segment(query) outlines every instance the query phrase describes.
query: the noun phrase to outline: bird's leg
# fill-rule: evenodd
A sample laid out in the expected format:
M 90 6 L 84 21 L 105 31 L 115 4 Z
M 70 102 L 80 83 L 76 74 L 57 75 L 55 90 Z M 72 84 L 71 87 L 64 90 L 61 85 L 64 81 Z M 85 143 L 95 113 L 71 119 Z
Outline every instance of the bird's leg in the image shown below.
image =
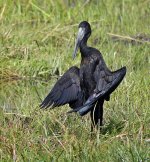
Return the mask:
M 96 127 L 97 131 L 98 129 L 99 124 L 98 124 L 100 120 L 99 121 L 100 115 L 99 106 L 98 108 L 96 104 L 95 108 L 94 106 L 92 110 L 91 111 L 91 115 L 90 113 L 91 117 L 91 132 L 93 132 Z
M 96 106 L 98 110 L 98 122 L 97 125 L 99 129 L 99 126 L 101 131 L 103 124 L 103 108 L 104 100 L 102 99 L 103 100 L 99 100 Z
M 100 105 L 99 107 L 100 109 L 100 114 L 99 119 L 100 131 L 103 125 L 103 106 L 104 100 L 103 100 Z
M 93 106 L 93 109 L 91 111 L 91 119 L 92 123 L 91 128 L 91 132 L 93 132 L 93 129 L 96 127 L 98 130 L 100 126 L 100 131 L 101 129 L 102 124 L 103 126 L 103 106 L 104 100 L 99 100 L 97 103 L 95 109 Z
M 91 121 L 91 132 L 92 134 L 95 127 L 94 114 L 94 107 L 93 107 L 90 113 Z

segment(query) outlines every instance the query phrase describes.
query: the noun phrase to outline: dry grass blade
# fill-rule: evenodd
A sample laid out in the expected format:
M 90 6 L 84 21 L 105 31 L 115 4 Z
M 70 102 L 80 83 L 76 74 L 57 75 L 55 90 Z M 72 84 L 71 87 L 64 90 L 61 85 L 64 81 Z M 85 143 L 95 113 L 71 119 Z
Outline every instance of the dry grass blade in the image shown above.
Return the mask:
M 4 12 L 6 7 L 6 3 L 5 3 L 2 9 L 0 16 L 0 22 L 2 20 Z
M 30 1 L 30 4 L 38 10 L 44 14 L 42 15 L 44 15 L 48 17 L 49 17 L 51 16 L 39 7 Z
M 124 36 L 116 34 L 110 33 L 106 33 L 114 39 L 124 40 L 131 41 L 132 43 L 132 41 L 140 43 L 146 43 L 150 45 L 150 41 L 146 41 L 137 39 L 129 36 Z
M 16 113 L 4 113 L 4 115 L 12 115 L 20 117 L 30 118 L 30 117 L 22 114 Z

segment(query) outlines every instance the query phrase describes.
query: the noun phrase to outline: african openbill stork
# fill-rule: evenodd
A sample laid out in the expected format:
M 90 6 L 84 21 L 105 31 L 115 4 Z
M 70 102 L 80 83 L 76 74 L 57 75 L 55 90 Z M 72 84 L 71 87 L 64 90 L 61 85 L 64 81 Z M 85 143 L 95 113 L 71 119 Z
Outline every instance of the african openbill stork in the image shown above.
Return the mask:
M 74 66 L 67 70 L 64 74 L 56 83 L 48 95 L 40 105 L 41 108 L 56 107 L 67 104 L 74 110 L 68 112 L 78 112 L 82 116 L 90 112 L 92 124 L 94 126 L 102 126 L 103 116 L 103 105 L 105 100 L 109 101 L 111 93 L 116 89 L 123 79 L 126 73 L 126 67 L 123 67 L 115 71 L 110 71 L 105 63 L 105 62 L 100 51 L 94 48 L 87 45 L 87 41 L 91 34 L 91 29 L 90 24 L 86 21 L 84 21 L 79 24 L 79 28 L 74 50 L 73 54 L 73 58 L 75 58 L 77 54 L 78 49 L 80 49 L 81 56 L 81 60 L 80 69 L 78 67 Z

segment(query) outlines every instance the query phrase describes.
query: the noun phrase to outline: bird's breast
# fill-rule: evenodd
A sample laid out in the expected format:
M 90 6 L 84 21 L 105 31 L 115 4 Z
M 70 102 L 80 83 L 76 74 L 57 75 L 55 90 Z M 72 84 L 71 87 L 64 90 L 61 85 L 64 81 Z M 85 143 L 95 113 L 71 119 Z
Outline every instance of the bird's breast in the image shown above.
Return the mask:
M 93 92 L 96 86 L 96 83 L 93 75 L 92 66 L 91 68 L 90 64 L 83 64 L 85 65 L 81 65 L 80 70 L 80 81 L 82 89 L 84 90 L 87 96 L 91 95 Z

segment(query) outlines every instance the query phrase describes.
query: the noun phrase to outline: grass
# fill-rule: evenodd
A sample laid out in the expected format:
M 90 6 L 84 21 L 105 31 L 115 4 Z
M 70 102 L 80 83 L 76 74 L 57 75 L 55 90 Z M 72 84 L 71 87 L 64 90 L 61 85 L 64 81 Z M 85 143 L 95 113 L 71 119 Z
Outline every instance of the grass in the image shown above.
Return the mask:
M 0 103 L 0 161 L 38 161 L 42 162 L 47 161 L 85 161 L 118 162 L 123 161 L 127 162 L 136 161 L 148 162 L 150 158 L 150 149 L 149 145 L 150 133 L 149 129 L 150 117 L 149 101 L 150 97 L 149 90 L 150 83 L 149 72 L 149 49 L 150 47 L 148 43 L 135 43 L 123 41 L 114 41 L 108 33 L 127 37 L 134 36 L 140 33 L 149 36 L 150 12 L 150 0 L 110 0 L 76 1 L 70 0 L 42 1 L 38 0 L 12 1 L 8 0 L 6 1 L 0 1 L 0 94 L 1 98 Z M 44 111 L 39 109 L 40 98 L 44 98 L 54 84 L 57 79 L 57 74 L 62 75 L 71 65 L 80 65 L 80 54 L 73 62 L 72 57 L 73 48 L 78 24 L 83 20 L 87 20 L 91 23 L 93 31 L 92 35 L 89 41 L 89 45 L 93 46 L 100 50 L 108 66 L 113 70 L 117 69 L 125 65 L 127 68 L 127 75 L 123 82 L 111 96 L 110 102 L 106 102 L 104 112 L 105 124 L 102 133 L 95 132 L 92 137 L 90 133 L 90 121 L 88 115 L 82 118 L 75 114 L 65 115 L 69 109 L 67 105 L 53 110 Z M 38 96 L 36 90 L 39 94 Z

